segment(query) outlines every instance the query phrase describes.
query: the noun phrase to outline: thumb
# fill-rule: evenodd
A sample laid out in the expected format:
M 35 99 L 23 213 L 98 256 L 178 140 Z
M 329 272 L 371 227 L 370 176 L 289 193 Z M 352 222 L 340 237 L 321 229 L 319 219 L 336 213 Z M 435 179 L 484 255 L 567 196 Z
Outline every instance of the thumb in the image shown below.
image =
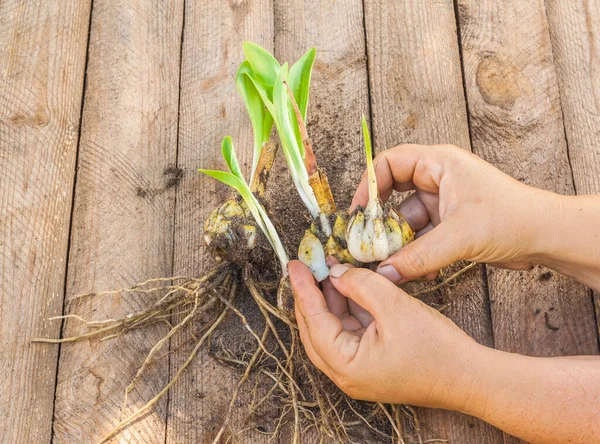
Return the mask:
M 444 221 L 436 227 L 415 241 L 410 243 L 382 262 L 378 267 L 377 272 L 397 284 L 412 280 L 445 267 L 462 258 L 462 251 L 465 245 L 461 240 L 461 229 L 459 225 L 450 221 Z
M 391 282 L 373 271 L 363 268 L 351 268 L 346 265 L 338 265 L 332 267 L 330 273 L 330 279 L 331 283 L 340 293 L 353 301 L 372 315 L 377 320 L 385 319 L 390 313 L 394 313 L 393 307 L 401 298 L 398 297 L 398 293 L 404 293 Z

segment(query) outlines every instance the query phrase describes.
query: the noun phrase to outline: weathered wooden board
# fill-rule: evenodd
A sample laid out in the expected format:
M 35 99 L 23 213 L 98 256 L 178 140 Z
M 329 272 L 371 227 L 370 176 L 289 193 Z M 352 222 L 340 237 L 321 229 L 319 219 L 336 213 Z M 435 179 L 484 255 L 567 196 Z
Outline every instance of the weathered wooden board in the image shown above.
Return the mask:
M 366 2 L 366 24 L 375 150 L 381 151 L 402 143 L 437 144 L 448 143 L 470 150 L 469 132 L 453 1 L 449 0 L 438 2 L 415 1 L 404 2 Z M 481 268 L 460 280 L 458 284 L 447 290 L 446 298 L 453 304 L 446 314 L 477 341 L 488 346 L 494 346 L 488 300 Z M 425 438 L 442 438 L 456 443 L 502 442 L 502 433 L 481 421 L 455 412 L 427 409 L 417 409 L 424 424 Z
M 116 318 L 148 306 L 151 301 L 143 298 L 97 296 L 69 303 L 69 298 L 81 293 L 126 287 L 151 277 L 162 277 L 171 275 L 176 155 L 180 53 L 183 2 L 146 1 L 137 3 L 95 0 L 93 8 L 75 197 L 67 287 L 67 311 L 91 319 Z M 124 391 L 151 347 L 165 332 L 167 328 L 153 327 L 109 341 L 88 340 L 62 346 L 59 367 L 54 428 L 56 442 L 96 442 L 119 422 Z M 166 398 L 144 419 L 129 427 L 120 438 L 130 442 L 156 443 L 165 441 Z M 168 365 L 165 359 L 150 367 L 131 395 L 127 414 L 140 407 L 160 390 L 168 378 Z M 69 320 L 64 328 L 63 337 L 81 333 L 85 329 L 75 320 Z
M 559 84 L 563 116 L 567 141 L 569 158 L 573 174 L 575 189 L 577 194 L 600 194 L 600 8 L 600 3 L 593 1 L 581 0 L 569 2 L 550 0 L 545 2 L 554 58 Z M 596 292 L 595 296 L 597 319 L 600 319 L 600 294 Z M 600 323 L 598 323 L 598 333 L 600 338 Z
M 308 129 L 319 165 L 326 170 L 338 209 L 343 210 L 348 208 L 355 189 L 365 168 L 364 152 L 360 124 L 362 115 L 369 116 L 369 103 L 362 2 L 357 0 L 345 2 L 275 0 L 275 53 L 278 60 L 294 62 L 309 48 L 315 46 L 317 50 L 317 56 L 313 70 L 308 118 Z M 293 210 L 308 214 L 302 205 Z M 303 234 L 306 227 L 294 227 Z M 298 204 L 300 198 L 294 198 Z
M 174 245 L 174 274 L 199 275 L 213 264 L 213 260 L 205 253 L 203 239 L 203 224 L 212 210 L 234 195 L 230 189 L 212 179 L 197 172 L 197 168 L 226 169 L 220 150 L 222 138 L 231 135 L 244 173 L 249 174 L 252 155 L 252 129 L 243 103 L 235 88 L 235 72 L 243 59 L 242 44 L 246 39 L 273 51 L 273 17 L 271 1 L 228 1 L 212 0 L 200 2 L 186 2 L 182 56 L 178 164 L 183 173 L 177 196 Z M 221 426 L 234 387 L 240 376 L 239 372 L 218 363 L 203 349 L 172 390 L 169 404 L 167 442 L 210 443 Z M 188 357 L 194 344 L 189 342 L 189 330 L 172 340 L 171 377 Z M 233 415 L 232 428 L 237 430 L 245 428 L 248 389 L 243 389 Z M 267 442 L 269 437 L 251 429 L 235 437 L 242 442 Z
M 574 190 L 563 127 L 559 94 L 543 2 L 539 0 L 528 2 L 513 0 L 502 2 L 501 6 L 491 1 L 458 0 L 459 26 L 474 151 L 507 173 L 528 184 L 564 194 L 573 194 Z M 495 343 L 497 348 L 529 355 L 542 356 L 599 353 L 595 332 L 593 308 L 587 289 L 555 273 L 537 267 L 532 270 L 518 272 L 489 268 L 489 282 Z
M 62 313 L 68 240 L 76 157 L 90 9 L 90 1 L 35 2 L 0 1 L 0 440 L 9 443 L 50 442 L 58 347 L 30 343 L 32 337 L 58 337 L 61 323 L 47 319 Z
M 279 61 L 295 62 L 309 47 L 317 46 L 317 56 L 314 64 L 307 124 L 318 164 L 325 169 L 339 210 L 347 209 L 365 166 L 360 125 L 362 115 L 369 116 L 368 83 L 363 22 L 363 6 L 360 0 L 333 2 L 326 0 L 276 0 L 274 4 L 275 12 L 275 54 Z M 283 190 L 276 190 L 271 201 L 282 201 L 273 209 L 279 214 L 286 215 L 280 220 L 291 254 L 295 257 L 299 241 L 310 222 L 308 213 L 291 185 L 286 186 L 291 196 L 286 199 Z M 287 168 L 281 158 L 275 170 L 276 180 L 290 184 Z M 319 442 L 318 437 L 312 432 L 303 435 L 302 442 Z M 287 443 L 291 440 L 285 435 L 280 438 L 280 443 Z

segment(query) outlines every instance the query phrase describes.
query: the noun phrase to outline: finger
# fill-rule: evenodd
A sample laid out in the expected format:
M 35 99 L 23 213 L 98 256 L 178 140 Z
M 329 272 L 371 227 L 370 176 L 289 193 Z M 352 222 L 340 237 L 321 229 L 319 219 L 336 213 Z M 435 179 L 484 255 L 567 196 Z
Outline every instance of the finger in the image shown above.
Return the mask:
M 425 275 L 438 270 L 462 258 L 462 253 L 465 243 L 461 241 L 462 235 L 462 228 L 451 221 L 444 221 L 426 234 L 405 246 L 380 264 L 376 271 L 395 283 L 402 283 Z
M 399 207 L 399 211 L 408 223 L 412 230 L 416 232 L 424 228 L 430 222 L 430 218 L 428 210 L 419 197 L 417 193 L 414 193 L 402 201 Z
M 425 226 L 425 227 L 421 229 L 416 232 L 415 237 L 417 239 L 421 237 L 433 229 L 434 227 L 432 223 L 430 223 Z
M 366 311 L 376 320 L 384 319 L 392 312 L 394 298 L 398 290 L 396 286 L 382 276 L 367 269 L 359 268 L 349 268 L 344 265 L 336 265 L 331 270 L 330 274 L 332 283 L 342 294 L 350 299 L 361 308 Z M 371 324 L 372 320 L 365 319 L 365 323 Z
M 426 279 L 431 281 L 436 279 L 438 275 L 439 271 L 435 271 L 427 274 L 425 276 Z
M 441 221 L 439 206 L 439 193 L 432 193 L 420 190 L 418 190 L 416 194 L 418 194 L 419 198 L 425 207 L 428 213 L 431 223 L 435 226 L 439 225 Z
M 295 308 L 296 319 L 298 324 L 298 328 L 301 341 L 305 349 L 307 355 L 313 364 L 322 371 L 328 376 L 330 377 L 330 369 L 324 362 L 314 349 L 310 340 L 305 322 L 303 317 L 298 310 L 297 304 Z
M 330 279 L 328 278 L 321 284 L 326 301 L 330 311 L 341 319 L 342 323 L 344 329 L 355 332 L 359 332 L 365 326 L 361 320 L 365 315 L 370 316 L 367 312 L 342 295 L 331 283 Z M 329 256 L 326 261 L 327 266 L 330 268 L 337 264 L 341 264 L 339 260 L 332 256 Z M 347 264 L 348 267 L 354 267 L 350 264 Z M 357 317 L 359 314 L 361 318 Z
M 329 311 L 324 296 L 317 286 L 308 268 L 299 261 L 291 261 L 288 266 L 290 280 L 294 294 L 298 313 L 305 323 L 309 338 L 313 349 L 329 367 L 344 365 L 351 361 L 357 352 L 360 341 L 360 336 L 352 332 L 344 330 L 341 320 Z
M 433 193 L 437 193 L 443 172 L 443 158 L 457 148 L 446 146 L 402 145 L 382 152 L 374 160 L 380 198 L 385 202 L 394 190 L 399 191 L 408 191 L 416 188 Z M 357 205 L 365 206 L 368 201 L 368 181 L 365 173 L 355 193 L 351 206 L 351 211 Z
M 329 310 L 335 315 L 339 317 L 347 316 L 350 313 L 347 298 L 340 294 L 331 283 L 329 277 L 321 283 L 322 290 Z M 329 268 L 340 263 L 336 258 L 331 256 L 327 258 L 326 264 Z
M 348 302 L 350 313 L 360 324 L 363 328 L 367 328 L 374 320 L 373 316 L 365 309 L 351 299 L 349 299 Z

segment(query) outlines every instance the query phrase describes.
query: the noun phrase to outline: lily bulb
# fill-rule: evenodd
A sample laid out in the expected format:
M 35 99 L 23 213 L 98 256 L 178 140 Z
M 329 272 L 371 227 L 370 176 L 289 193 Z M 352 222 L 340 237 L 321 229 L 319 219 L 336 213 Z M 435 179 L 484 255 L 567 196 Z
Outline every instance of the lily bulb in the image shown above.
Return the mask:
M 362 124 L 367 165 L 369 200 L 366 208 L 357 207 L 351 215 L 346 228 L 346 239 L 350 253 L 356 260 L 366 263 L 384 260 L 414 239 L 414 234 L 402 216 L 390 208 L 388 216 L 384 218 L 382 204 L 379 198 L 375 172 L 373 165 L 371 143 L 366 121 L 363 116 Z
M 206 245 L 221 250 L 240 248 L 243 244 L 239 244 L 240 238 L 245 242 L 245 247 L 249 250 L 253 249 L 256 245 L 257 241 L 257 231 L 256 227 L 253 223 L 252 216 L 243 202 L 240 204 L 236 200 L 231 199 L 213 211 L 204 224 L 204 241 Z
M 308 267 L 316 280 L 320 282 L 329 276 L 329 269 L 326 264 L 326 259 L 324 249 L 319 239 L 310 230 L 306 230 L 305 234 L 300 243 L 298 251 L 298 259 Z

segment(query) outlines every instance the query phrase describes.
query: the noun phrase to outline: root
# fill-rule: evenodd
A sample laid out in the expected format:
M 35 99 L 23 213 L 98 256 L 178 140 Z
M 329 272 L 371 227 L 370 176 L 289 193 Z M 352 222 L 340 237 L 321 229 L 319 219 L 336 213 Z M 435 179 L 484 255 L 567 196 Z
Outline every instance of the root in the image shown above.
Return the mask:
M 169 340 L 175 334 L 189 323 L 198 312 L 199 296 L 196 296 L 194 306 L 193 308 L 182 321 L 170 329 L 166 335 L 154 345 L 139 368 L 135 376 L 126 389 L 125 392 L 122 410 L 122 414 L 126 407 L 129 393 L 131 392 L 144 371 L 151 362 L 153 358 Z M 203 311 L 207 310 L 213 306 L 216 299 L 213 298 L 206 304 L 202 307 Z
M 402 416 L 408 417 L 419 443 L 425 444 L 421 437 L 419 421 L 414 410 L 407 406 L 395 406 L 361 403 L 350 399 L 326 379 L 310 362 L 300 344 L 297 325 L 289 303 L 289 294 L 282 305 L 272 303 L 286 284 L 278 286 L 261 282 L 252 266 L 248 265 L 241 270 L 230 263 L 222 263 L 200 278 L 185 277 L 153 279 L 126 289 L 83 295 L 76 297 L 124 294 L 141 294 L 155 297 L 157 301 L 148 308 L 119 319 L 87 320 L 75 314 L 69 314 L 55 319 L 70 319 L 84 324 L 87 330 L 80 335 L 57 339 L 37 339 L 36 342 L 65 343 L 88 339 L 106 340 L 121 336 L 129 331 L 165 322 L 169 327 L 168 331 L 149 351 L 125 390 L 120 422 L 100 442 L 106 442 L 116 436 L 124 429 L 144 416 L 175 384 L 203 346 L 211 350 L 211 337 L 229 313 L 235 314 L 255 342 L 256 347 L 249 351 L 234 351 L 227 348 L 222 338 L 218 341 L 221 351 L 214 357 L 221 362 L 241 368 L 241 375 L 231 394 L 223 420 L 212 442 L 235 442 L 239 433 L 231 424 L 236 403 L 252 374 L 256 375 L 254 386 L 249 393 L 252 397 L 247 413 L 248 419 L 267 406 L 279 409 L 272 430 L 258 430 L 275 438 L 289 427 L 289 443 L 300 444 L 303 435 L 314 428 L 321 441 L 348 442 L 362 442 L 365 436 L 353 438 L 353 428 L 362 427 L 381 438 L 404 444 L 407 437 L 403 435 Z M 188 345 L 192 340 L 195 344 L 185 361 L 157 395 L 126 417 L 129 396 L 150 366 L 173 351 L 161 352 L 174 336 L 198 320 L 202 320 L 197 338 L 190 329 Z M 260 336 L 251 325 L 247 317 L 236 305 L 235 295 L 242 280 L 257 308 L 262 324 Z M 448 283 L 475 265 L 471 264 L 448 278 L 439 287 Z M 269 381 L 263 394 L 258 397 L 259 383 Z M 173 325 L 169 321 L 175 314 L 183 318 Z
M 193 360 L 200 348 L 206 340 L 215 330 L 223 320 L 227 312 L 228 308 L 224 307 L 215 321 L 199 340 L 186 360 L 173 377 L 165 386 L 162 390 L 143 406 L 127 418 L 119 423 L 109 434 L 102 438 L 99 444 L 105 443 L 116 435 L 126 427 L 138 419 L 152 407 L 178 380 L 183 372 Z M 232 302 L 235 295 L 236 285 L 234 282 L 230 287 L 228 302 Z
M 238 397 L 241 386 L 247 381 L 254 366 L 259 357 L 262 353 L 261 347 L 258 347 L 252 356 L 246 367 L 243 375 L 236 386 L 233 393 L 223 422 L 218 432 L 213 441 L 213 444 L 218 444 L 222 436 L 229 424 L 229 422 L 234 405 Z M 266 326 L 260 339 L 263 344 L 266 341 L 269 330 L 269 326 Z
M 401 432 L 401 425 L 400 425 L 397 417 L 393 418 L 391 414 L 388 411 L 385 405 L 378 403 L 378 404 L 380 408 L 384 413 L 397 436 L 398 442 L 398 443 L 405 444 L 405 442 L 403 439 L 403 435 Z M 392 410 L 394 408 L 393 404 L 392 406 Z
M 440 283 L 429 288 L 424 289 L 410 294 L 415 297 L 425 294 L 431 293 L 440 289 L 456 279 L 461 275 L 477 265 L 479 263 L 472 262 L 447 278 L 446 278 Z
M 127 294 L 140 293 L 150 295 L 165 293 L 161 298 L 148 309 L 128 315 L 120 319 L 114 320 L 88 321 L 77 315 L 68 315 L 56 317 L 52 319 L 75 319 L 85 324 L 91 330 L 79 335 L 57 339 L 47 338 L 34 338 L 32 342 L 57 344 L 73 342 L 99 337 L 103 340 L 115 338 L 131 330 L 148 326 L 171 315 L 172 310 L 180 308 L 194 304 L 195 298 L 204 298 L 208 292 L 224 283 L 231 276 L 231 264 L 221 264 L 212 269 L 208 274 L 200 278 L 187 278 L 179 284 L 167 286 L 142 288 L 149 283 L 166 282 L 168 278 L 152 279 L 129 288 L 99 293 L 94 295 L 121 294 Z M 206 301 L 204 299 L 200 301 L 202 306 Z M 89 294 L 77 297 L 90 296 L 94 294 Z

